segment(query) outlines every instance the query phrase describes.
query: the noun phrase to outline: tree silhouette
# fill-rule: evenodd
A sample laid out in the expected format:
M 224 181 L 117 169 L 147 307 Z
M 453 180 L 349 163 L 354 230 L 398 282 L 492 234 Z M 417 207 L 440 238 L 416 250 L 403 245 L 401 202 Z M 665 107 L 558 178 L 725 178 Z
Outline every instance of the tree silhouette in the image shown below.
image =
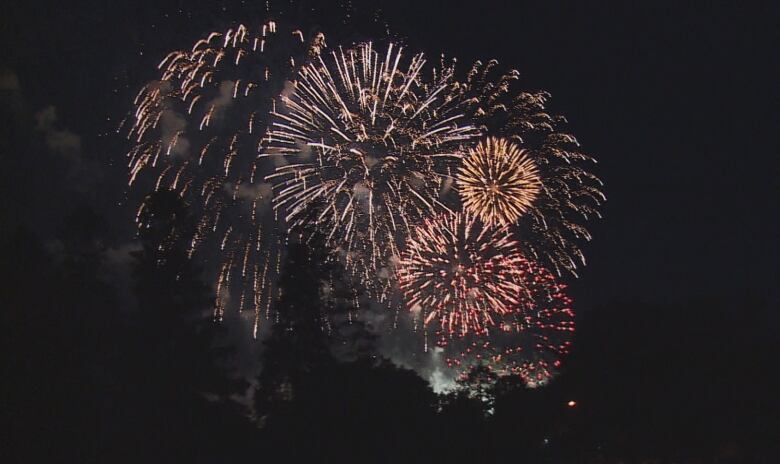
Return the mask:
M 308 247 L 303 242 L 289 245 L 284 268 L 279 278 L 278 286 L 280 294 L 277 304 L 277 314 L 270 336 L 264 343 L 265 347 L 258 399 L 258 410 L 266 410 L 265 399 L 274 399 L 291 400 L 296 394 L 294 390 L 302 386 L 306 378 L 316 370 L 331 365 L 335 361 L 330 354 L 321 311 L 320 288 L 323 276 L 319 267 L 313 260 Z
M 128 419 L 126 440 L 143 442 L 145 446 L 135 449 L 125 460 L 142 459 L 145 453 L 154 451 L 157 459 L 165 458 L 175 460 L 225 455 L 225 448 L 234 450 L 233 440 L 243 432 L 243 420 L 236 405 L 227 398 L 244 384 L 231 378 L 227 369 L 227 358 L 230 353 L 221 342 L 223 328 L 212 320 L 213 294 L 200 278 L 200 271 L 187 256 L 188 237 L 192 234 L 194 223 L 187 207 L 175 193 L 162 190 L 149 196 L 139 220 L 139 239 L 143 248 L 135 254 L 134 273 L 138 312 L 128 330 L 124 375 L 128 386 L 126 410 L 121 412 Z M 235 434 L 225 433 L 225 428 Z
M 93 460 L 103 445 L 96 439 L 106 432 L 100 427 L 109 381 L 108 371 L 115 350 L 108 341 L 117 330 L 118 319 L 112 309 L 117 307 L 115 291 L 101 272 L 108 234 L 101 217 L 85 205 L 67 214 L 65 222 L 58 230 L 58 238 L 45 244 L 33 231 L 21 226 L 1 245 L 4 258 L 0 264 L 0 273 L 4 276 L 0 290 L 0 324 L 3 328 L 2 347 L 2 400 L 4 412 L 10 415 L 10 428 L 4 428 L 4 457 L 11 462 L 49 460 L 55 455 L 64 460 Z M 41 441 L 40 436 L 51 437 Z
M 270 335 L 266 341 L 256 396 L 256 409 L 263 427 L 264 443 L 274 452 L 294 461 L 310 459 L 319 462 L 342 459 L 390 462 L 417 457 L 434 429 L 434 412 L 435 396 L 426 382 L 413 372 L 399 368 L 376 355 L 374 337 L 360 321 L 359 310 L 354 303 L 360 293 L 349 279 L 340 263 L 329 255 L 322 236 L 314 230 L 304 234 L 293 234 L 279 281 L 280 296 L 276 306 L 278 313 Z M 387 447 L 390 442 L 404 443 L 404 447 Z M 303 439 L 307 446 L 298 446 Z
M 4 462 L 181 462 L 214 462 L 260 456 L 283 456 L 288 462 L 315 461 L 417 462 L 424 459 L 451 462 L 727 462 L 770 462 L 777 454 L 778 384 L 770 372 L 780 358 L 773 331 L 779 317 L 771 304 L 749 299 L 733 302 L 700 301 L 666 306 L 630 303 L 598 308 L 583 316 L 577 342 L 560 375 L 543 387 L 528 389 L 515 377 L 497 379 L 481 366 L 469 373 L 452 393 L 437 397 L 418 375 L 376 355 L 372 334 L 360 322 L 360 291 L 314 233 L 291 242 L 279 284 L 278 315 L 264 350 L 255 405 L 263 426 L 258 430 L 227 397 L 238 389 L 225 367 L 232 353 L 221 346 L 221 326 L 212 320 L 213 295 L 186 253 L 192 220 L 177 195 L 162 191 L 149 197 L 138 236 L 143 248 L 134 255 L 136 311 L 120 312 L 116 291 L 105 270 L 111 233 L 101 216 L 83 204 L 66 213 L 54 239 L 40 239 L 34 230 L 21 227 L 4 235 L 0 303 L 2 378 L 0 392 L 5 422 L 2 447 Z

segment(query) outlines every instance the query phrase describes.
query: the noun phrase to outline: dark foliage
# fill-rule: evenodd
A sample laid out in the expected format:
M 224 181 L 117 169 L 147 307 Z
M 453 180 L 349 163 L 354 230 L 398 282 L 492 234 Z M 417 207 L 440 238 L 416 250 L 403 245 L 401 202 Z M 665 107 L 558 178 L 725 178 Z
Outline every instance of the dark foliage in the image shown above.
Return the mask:
M 372 333 L 348 316 L 360 294 L 338 263 L 328 259 L 316 233 L 290 243 L 280 281 L 279 316 L 264 344 L 253 409 L 241 406 L 229 396 L 246 390 L 246 384 L 230 376 L 232 352 L 211 312 L 213 296 L 179 239 L 193 223 L 178 196 L 162 191 L 150 197 L 138 238 L 142 248 L 132 255 L 134 305 L 120 304 L 120 294 L 105 267 L 112 234 L 100 216 L 83 204 L 67 214 L 55 240 L 42 240 L 27 228 L 6 233 L 0 301 L 2 329 L 3 462 L 223 462 L 235 459 L 283 459 L 287 462 L 648 462 L 771 462 L 780 441 L 780 385 L 770 373 L 780 358 L 773 331 L 778 319 L 770 304 L 744 299 L 733 303 L 705 301 L 670 307 L 623 303 L 581 313 L 576 347 L 559 377 L 544 388 L 526 389 L 515 379 L 497 379 L 487 370 L 475 369 L 452 393 L 436 396 L 423 378 L 376 355 Z

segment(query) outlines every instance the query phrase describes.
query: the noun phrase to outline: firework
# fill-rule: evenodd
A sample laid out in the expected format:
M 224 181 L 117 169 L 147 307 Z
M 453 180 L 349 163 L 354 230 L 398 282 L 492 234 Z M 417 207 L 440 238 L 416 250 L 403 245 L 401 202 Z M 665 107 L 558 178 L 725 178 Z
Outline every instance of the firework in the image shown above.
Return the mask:
M 340 49 L 326 58 L 317 57 L 301 69 L 290 94 L 283 96 L 281 107 L 275 111 L 265 156 L 285 160 L 269 178 L 275 185 L 275 208 L 284 210 L 286 219 L 292 226 L 311 219 L 307 212 L 318 207 L 317 223 L 327 231 L 329 243 L 346 254 L 348 265 L 370 283 L 378 280 L 377 270 L 388 265 L 390 257 L 398 255 L 399 241 L 425 216 L 445 206 L 439 200 L 442 189 L 465 151 L 464 145 L 479 136 L 479 131 L 469 120 L 463 108 L 469 105 L 457 97 L 457 86 L 453 85 L 450 74 L 433 71 L 430 78 L 424 71 L 425 60 L 423 54 L 406 57 L 401 47 L 390 43 L 381 54 L 369 42 L 346 50 Z
M 408 53 L 396 43 L 377 49 L 369 42 L 325 52 L 324 35 L 306 38 L 303 32 L 268 22 L 256 29 L 240 26 L 202 38 L 189 50 L 172 52 L 160 62 L 160 78 L 140 90 L 130 120 L 129 184 L 141 191 L 171 190 L 192 207 L 196 222 L 189 252 L 217 264 L 215 318 L 220 320 L 228 303 L 255 311 L 255 334 L 261 317 L 270 315 L 281 258 L 281 234 L 313 227 L 324 234 L 329 257 L 340 256 L 372 296 L 384 300 L 395 283 L 419 324 L 441 337 L 439 343 L 476 343 L 472 348 L 497 361 L 512 360 L 507 368 L 527 378 L 552 376 L 556 360 L 530 355 L 543 351 L 562 355 L 562 346 L 543 342 L 551 318 L 570 316 L 565 295 L 554 297 L 553 286 L 536 282 L 553 276 L 534 262 L 560 275 L 586 261 L 578 243 L 591 238 L 583 223 L 596 215 L 604 198 L 599 180 L 582 166 L 594 160 L 580 152 L 576 138 L 560 129 L 565 120 L 547 111 L 547 93 L 517 91 L 518 72 L 495 74 L 496 62 L 477 63 L 461 77 L 453 60 L 429 67 L 423 53 Z M 530 348 L 517 340 L 536 340 Z M 553 327 L 569 327 L 563 318 Z M 139 219 L 146 205 L 140 202 Z
M 507 313 L 493 326 L 481 333 L 470 333 L 460 337 L 440 336 L 437 344 L 445 350 L 447 366 L 462 375 L 478 365 L 485 365 L 498 376 L 517 375 L 530 387 L 542 385 L 555 375 L 561 364 L 561 359 L 568 354 L 575 329 L 573 301 L 565 292 L 566 286 L 558 282 L 550 272 L 530 261 L 524 261 L 522 265 L 524 272 L 524 291 L 515 310 Z
M 514 144 L 505 139 L 490 138 L 476 145 L 464 159 L 457 178 L 458 189 L 465 209 L 478 217 L 487 225 L 498 224 L 504 225 L 513 223 L 531 208 L 541 188 L 541 183 L 536 165 L 525 153 Z
M 217 260 L 215 318 L 220 319 L 231 297 L 240 309 L 253 309 L 255 316 L 255 333 L 261 316 L 270 312 L 275 277 L 278 271 L 280 256 L 279 238 L 270 203 L 272 187 L 263 181 L 263 176 L 273 171 L 274 165 L 257 158 L 258 147 L 267 128 L 267 116 L 274 98 L 282 89 L 284 83 L 305 59 L 317 54 L 325 43 L 321 34 L 307 41 L 300 31 L 282 28 L 272 21 L 253 29 L 240 25 L 223 33 L 215 32 L 196 42 L 191 50 L 170 52 L 160 63 L 160 77 L 142 88 L 134 102 L 135 108 L 130 116 L 128 138 L 135 144 L 128 154 L 131 186 L 142 192 L 165 189 L 178 193 L 193 209 L 198 226 L 190 238 L 189 255 L 200 252 L 204 260 Z M 137 212 L 140 218 L 145 206 L 142 201 Z
M 449 335 L 463 336 L 469 333 L 483 333 L 504 316 L 516 310 L 521 302 L 521 296 L 525 291 L 523 284 L 525 258 L 519 252 L 518 245 L 506 228 L 497 228 L 485 226 L 476 218 L 468 214 L 455 213 L 440 215 L 428 220 L 414 230 L 408 240 L 397 266 L 398 282 L 408 309 L 419 314 L 419 318 L 426 327 L 435 322 L 433 330 Z
M 583 224 L 595 217 L 600 217 L 599 209 L 605 197 L 601 190 L 602 182 L 586 169 L 595 160 L 581 151 L 576 138 L 564 130 L 566 119 L 552 113 L 547 108 L 550 95 L 545 91 L 530 92 L 517 89 L 519 72 L 497 73 L 497 61 L 477 62 L 457 85 L 457 98 L 467 103 L 471 121 L 489 135 L 504 140 L 497 143 L 494 138 L 489 150 L 487 141 L 471 151 L 459 173 L 461 199 L 467 209 L 477 214 L 487 222 L 512 223 L 512 229 L 519 238 L 523 253 L 528 257 L 546 265 L 560 276 L 566 271 L 576 276 L 578 264 L 585 265 L 585 257 L 579 246 L 579 242 L 591 240 L 591 235 Z M 499 196 L 503 191 L 498 188 L 494 195 L 489 182 L 494 179 L 498 185 L 511 186 L 506 182 L 525 180 L 530 188 Z M 498 177 L 488 174 L 488 150 L 498 155 L 491 161 L 516 175 Z M 455 74 L 453 63 L 447 69 L 450 74 Z M 494 201 L 496 210 L 492 213 L 490 201 Z M 522 156 L 510 155 L 522 149 Z M 510 160 L 516 160 L 516 164 L 510 165 Z M 485 195 L 483 188 L 492 193 Z

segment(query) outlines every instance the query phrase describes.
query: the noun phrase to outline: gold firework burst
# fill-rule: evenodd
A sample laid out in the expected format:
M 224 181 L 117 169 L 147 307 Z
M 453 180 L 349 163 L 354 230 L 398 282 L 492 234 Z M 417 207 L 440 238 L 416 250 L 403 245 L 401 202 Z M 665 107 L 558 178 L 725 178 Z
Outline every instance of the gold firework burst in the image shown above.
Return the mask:
M 478 217 L 488 225 L 497 224 L 504 225 L 513 223 L 530 209 L 542 186 L 537 166 L 527 155 L 525 151 L 506 139 L 490 137 L 478 144 L 465 158 L 458 174 L 457 183 L 466 210 Z

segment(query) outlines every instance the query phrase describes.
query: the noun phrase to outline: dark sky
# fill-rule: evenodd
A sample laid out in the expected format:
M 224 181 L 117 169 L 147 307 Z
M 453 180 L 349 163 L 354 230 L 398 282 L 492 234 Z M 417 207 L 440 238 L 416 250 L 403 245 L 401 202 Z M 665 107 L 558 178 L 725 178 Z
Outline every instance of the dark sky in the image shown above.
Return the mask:
M 309 22 L 347 37 L 381 31 L 381 24 L 364 20 L 379 10 L 394 32 L 434 56 L 443 53 L 458 56 L 464 64 L 478 58 L 497 58 L 503 66 L 519 68 L 525 88 L 550 90 L 553 110 L 566 115 L 583 148 L 601 161 L 596 170 L 606 184 L 605 219 L 591 225 L 595 240 L 585 248 L 589 264 L 574 287 L 575 296 L 585 307 L 618 300 L 669 301 L 704 297 L 727 298 L 759 297 L 776 304 L 778 145 L 778 80 L 773 68 L 777 61 L 778 8 L 767 4 L 704 2 L 643 2 L 643 6 L 594 2 L 590 6 L 565 3 L 479 0 L 475 2 L 353 1 L 352 6 L 328 8 L 320 1 Z M 51 189 L 73 190 L 96 201 L 110 218 L 119 235 L 129 234 L 133 226 L 129 208 L 116 206 L 124 194 L 124 141 L 112 132 L 139 86 L 155 76 L 154 67 L 170 49 L 189 47 L 197 37 L 235 21 L 262 21 L 265 2 L 171 1 L 138 2 L 97 0 L 86 2 L 15 2 L 2 8 L 4 86 L 16 75 L 27 110 L 33 113 L 55 106 L 58 129 L 79 137 L 81 174 L 65 178 L 62 169 L 19 156 L 14 163 L 32 183 L 30 192 L 11 200 L 21 209 L 31 209 L 42 230 L 57 228 Z M 339 28 L 344 10 L 354 11 L 350 24 Z

